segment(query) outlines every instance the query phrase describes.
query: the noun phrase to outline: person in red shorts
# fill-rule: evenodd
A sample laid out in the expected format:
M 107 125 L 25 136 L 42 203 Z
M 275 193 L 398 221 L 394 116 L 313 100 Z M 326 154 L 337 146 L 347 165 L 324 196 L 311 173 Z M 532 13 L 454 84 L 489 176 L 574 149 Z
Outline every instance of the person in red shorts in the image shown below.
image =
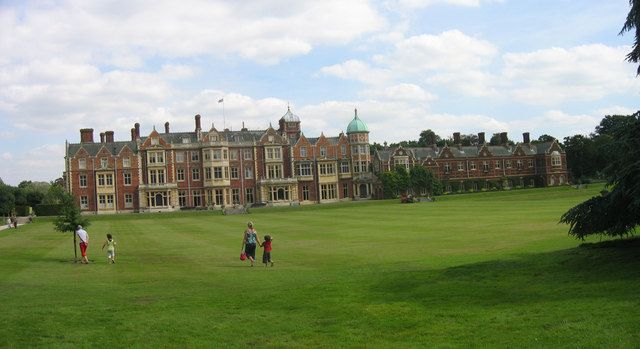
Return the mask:
M 89 237 L 87 232 L 85 231 L 81 225 L 77 226 L 76 234 L 80 240 L 79 244 L 82 256 L 82 263 L 85 264 L 89 264 L 86 251 L 88 246 L 89 241 Z

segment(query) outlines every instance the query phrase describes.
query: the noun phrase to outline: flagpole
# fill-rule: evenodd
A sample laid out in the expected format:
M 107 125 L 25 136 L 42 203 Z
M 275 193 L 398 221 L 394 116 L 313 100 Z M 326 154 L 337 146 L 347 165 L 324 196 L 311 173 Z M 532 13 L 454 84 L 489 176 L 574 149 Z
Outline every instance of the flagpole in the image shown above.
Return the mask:
M 224 108 L 224 97 L 222 98 L 218 100 L 218 104 L 221 103 L 222 103 L 223 119 L 223 132 L 226 127 L 225 106 Z

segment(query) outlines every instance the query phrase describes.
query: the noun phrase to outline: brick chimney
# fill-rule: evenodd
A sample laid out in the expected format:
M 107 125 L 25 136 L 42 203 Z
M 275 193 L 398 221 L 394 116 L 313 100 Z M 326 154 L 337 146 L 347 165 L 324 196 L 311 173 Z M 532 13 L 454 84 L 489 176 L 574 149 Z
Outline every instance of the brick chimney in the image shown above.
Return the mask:
M 507 132 L 501 132 L 500 135 L 500 144 L 503 145 L 507 145 L 508 141 Z
M 81 143 L 94 143 L 93 136 L 93 131 L 95 131 L 91 128 L 80 129 L 81 141 Z
M 528 144 L 530 143 L 530 136 L 529 132 L 525 132 L 524 134 L 523 132 L 523 143 Z
M 106 131 L 105 134 L 105 142 L 108 143 L 113 143 L 114 141 L 114 131 Z
M 453 134 L 454 144 L 457 145 L 461 144 L 460 132 L 454 132 Z
M 106 133 L 102 132 L 100 134 L 100 143 L 105 143 L 105 134 Z
M 483 132 L 479 132 L 478 135 L 478 140 L 480 145 L 484 145 L 486 143 L 485 138 L 485 133 Z
M 135 141 L 136 137 L 136 132 L 135 128 L 131 128 L 131 140 L 134 141 Z
M 165 122 L 164 127 L 165 125 L 165 133 L 167 134 L 171 133 L 169 131 L 169 122 Z
M 140 124 L 138 123 L 136 123 L 134 124 L 135 132 L 136 139 L 139 139 L 140 137 Z
M 198 113 L 196 116 L 195 114 L 195 124 L 196 132 L 200 131 L 201 129 L 201 117 Z

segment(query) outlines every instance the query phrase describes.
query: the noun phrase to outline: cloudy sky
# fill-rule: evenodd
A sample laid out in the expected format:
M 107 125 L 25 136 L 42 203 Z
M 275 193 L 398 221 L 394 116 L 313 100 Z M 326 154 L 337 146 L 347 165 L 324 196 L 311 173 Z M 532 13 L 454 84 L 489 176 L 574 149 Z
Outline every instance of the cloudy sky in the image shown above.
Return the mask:
M 531 132 L 532 139 L 546 133 L 561 139 L 573 134 L 588 134 L 605 114 L 636 112 L 640 99 L 640 79 L 634 76 L 636 67 L 623 61 L 633 37 L 618 35 L 629 9 L 628 0 L 533 0 L 437 0 L 209 1 L 187 0 L 46 1 L 2 0 L 0 8 L 0 179 L 14 186 L 22 180 L 53 180 L 62 175 L 65 140 L 77 144 L 80 128 L 93 128 L 97 141 L 101 131 L 114 130 L 116 140 L 129 140 L 131 126 L 139 121 L 143 136 L 170 121 L 172 131 L 193 131 L 195 114 L 202 114 L 203 128 L 217 127 L 263 129 L 286 113 L 287 103 L 300 118 L 306 136 L 337 135 L 352 120 L 354 107 L 369 127 L 371 140 L 381 143 L 418 138 L 419 132 L 429 128 L 446 138 L 456 131 L 467 133 L 508 131 L 510 138 L 520 141 L 522 132 Z M 224 98 L 225 119 L 223 115 L 219 98 Z

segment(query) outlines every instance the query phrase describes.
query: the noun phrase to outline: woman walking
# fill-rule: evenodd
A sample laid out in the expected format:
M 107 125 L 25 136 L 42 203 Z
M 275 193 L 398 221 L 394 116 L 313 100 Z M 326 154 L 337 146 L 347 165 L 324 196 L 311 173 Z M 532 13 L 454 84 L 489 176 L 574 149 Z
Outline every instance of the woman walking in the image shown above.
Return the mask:
M 244 233 L 242 246 L 241 251 L 244 251 L 251 264 L 249 266 L 254 267 L 256 246 L 260 244 L 260 241 L 258 237 L 257 232 L 254 228 L 252 222 L 248 222 L 247 229 Z

